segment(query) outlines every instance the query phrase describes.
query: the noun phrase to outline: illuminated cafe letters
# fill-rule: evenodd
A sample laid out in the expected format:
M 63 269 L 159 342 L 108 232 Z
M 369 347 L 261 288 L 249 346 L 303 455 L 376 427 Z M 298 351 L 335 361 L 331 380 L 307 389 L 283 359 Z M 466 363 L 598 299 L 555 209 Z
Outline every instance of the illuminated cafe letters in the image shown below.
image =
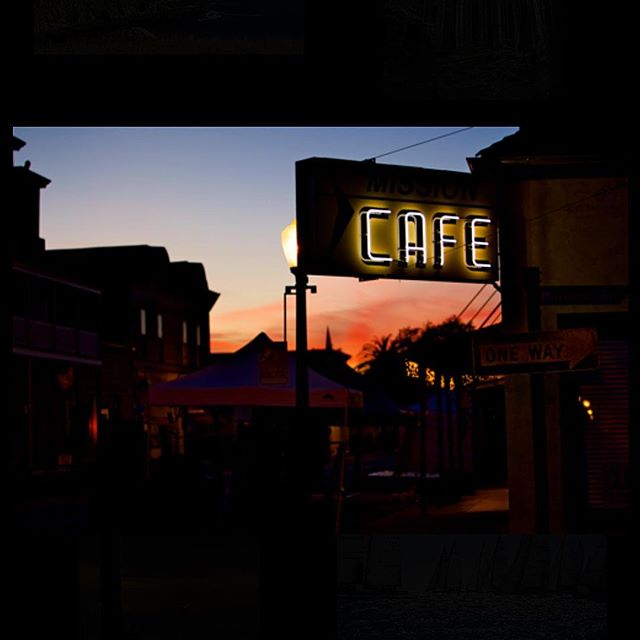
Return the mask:
M 309 275 L 346 276 L 366 280 L 384 278 L 390 279 L 485 283 L 499 281 L 498 227 L 495 215 L 495 182 L 468 173 L 326 158 L 307 158 L 296 163 L 296 210 L 299 269 Z
M 478 260 L 476 252 L 477 248 L 485 248 L 489 247 L 489 241 L 484 237 L 480 237 L 476 236 L 476 227 L 488 227 L 492 221 L 486 217 L 474 216 L 470 216 L 465 227 L 465 241 L 466 263 L 468 268 L 473 269 L 490 269 L 492 265 L 488 262 Z
M 442 269 L 444 265 L 444 249 L 445 245 L 456 245 L 456 240 L 455 236 L 446 234 L 443 228 L 444 224 L 453 225 L 459 220 L 459 216 L 448 214 L 439 214 L 434 217 L 434 241 L 434 269 Z
M 426 268 L 429 262 L 426 231 L 427 225 L 425 215 L 417 210 L 401 210 L 396 217 L 397 241 L 397 255 L 395 259 L 400 267 L 409 267 L 409 257 L 415 257 L 415 268 Z M 395 260 L 391 255 L 375 250 L 375 238 L 384 234 L 384 226 L 388 225 L 392 213 L 390 209 L 364 207 L 360 212 L 360 257 L 363 263 L 369 265 L 389 265 Z M 487 270 L 493 267 L 489 261 L 479 258 L 478 252 L 489 248 L 489 242 L 486 236 L 477 235 L 480 229 L 488 227 L 491 222 L 490 218 L 477 215 L 470 215 L 464 219 L 464 242 L 460 248 L 465 250 L 465 266 L 473 270 Z M 459 243 L 454 231 L 461 216 L 448 213 L 437 213 L 432 220 L 432 239 L 433 249 L 432 268 L 439 270 L 445 266 L 445 247 L 454 247 Z
M 409 256 L 413 255 L 416 257 L 415 264 L 417 268 L 425 268 L 427 259 L 426 236 L 426 223 L 424 215 L 421 212 L 413 210 L 404 210 L 398 216 L 398 238 L 399 242 L 398 257 L 399 264 L 404 267 L 408 266 L 408 262 Z M 415 231 L 415 242 L 409 242 L 409 222 L 413 222 Z
M 389 209 L 366 208 L 361 211 L 360 217 L 361 223 L 361 256 L 363 261 L 367 264 L 387 264 L 392 262 L 392 258 L 385 254 L 373 253 L 371 243 L 371 219 L 388 219 L 391 212 Z

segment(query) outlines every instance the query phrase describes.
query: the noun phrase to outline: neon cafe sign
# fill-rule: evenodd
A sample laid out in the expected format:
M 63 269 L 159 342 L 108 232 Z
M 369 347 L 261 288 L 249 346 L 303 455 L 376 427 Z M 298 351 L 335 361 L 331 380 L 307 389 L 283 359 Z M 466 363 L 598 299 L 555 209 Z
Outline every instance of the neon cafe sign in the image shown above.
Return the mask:
M 498 279 L 497 228 L 494 212 L 494 190 L 492 184 L 483 184 L 470 174 L 390 165 L 319 158 L 312 158 L 296 163 L 298 254 L 299 265 L 307 274 L 352 276 L 364 278 L 421 279 L 447 281 L 490 282 Z

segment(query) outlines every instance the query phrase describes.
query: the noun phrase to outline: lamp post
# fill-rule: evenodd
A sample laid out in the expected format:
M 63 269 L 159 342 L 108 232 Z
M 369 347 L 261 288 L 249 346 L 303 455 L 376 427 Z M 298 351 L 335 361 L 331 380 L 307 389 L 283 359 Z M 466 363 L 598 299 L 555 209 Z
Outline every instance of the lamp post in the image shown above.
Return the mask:
M 284 298 L 284 340 L 286 344 L 286 296 L 295 293 L 296 308 L 296 425 L 291 434 L 290 458 L 288 463 L 289 477 L 285 484 L 290 495 L 297 495 L 304 503 L 311 497 L 311 470 L 309 462 L 312 455 L 313 441 L 308 417 L 309 399 L 309 386 L 307 360 L 307 335 L 306 294 L 308 290 L 316 294 L 316 286 L 308 284 L 308 277 L 297 265 L 298 252 L 296 223 L 295 219 L 281 234 L 282 245 L 288 265 L 295 278 L 295 285 L 285 287 Z
M 284 290 L 283 297 L 283 342 L 286 351 L 287 349 L 287 296 L 295 294 L 296 289 L 294 285 L 287 285 Z
M 286 349 L 287 345 L 287 302 L 286 300 L 287 296 L 295 294 L 297 290 L 296 285 L 287 285 L 284 290 L 283 297 L 283 342 Z M 311 294 L 317 293 L 317 287 L 314 285 L 307 285 L 306 288 Z
M 325 537 L 326 524 L 323 513 L 313 509 L 312 499 L 314 428 L 309 419 L 309 384 L 307 363 L 306 291 L 316 292 L 316 286 L 309 286 L 307 276 L 298 265 L 297 230 L 295 220 L 282 233 L 282 244 L 287 262 L 295 278 L 295 287 L 285 289 L 285 341 L 286 337 L 286 295 L 296 293 L 296 396 L 295 423 L 290 425 L 284 452 L 284 500 L 280 501 L 279 517 L 267 546 L 272 572 L 266 572 L 265 589 L 265 626 L 287 637 L 299 636 L 298 622 L 303 619 L 316 621 L 326 619 L 327 603 L 322 599 L 307 597 L 310 592 L 316 592 L 318 584 L 329 585 L 332 580 L 331 569 L 335 556 L 331 546 L 333 538 Z M 314 551 L 312 561 L 301 566 L 299 559 L 312 547 Z M 325 637 L 326 631 L 323 627 L 321 632 L 312 635 Z M 291 618 L 291 611 L 298 614 Z
M 305 409 L 309 407 L 309 390 L 307 368 L 307 334 L 306 293 L 308 289 L 314 295 L 317 291 L 317 286 L 308 284 L 308 276 L 297 267 L 297 228 L 295 219 L 281 232 L 281 241 L 286 260 L 295 279 L 295 286 L 286 286 L 283 297 L 284 303 L 284 315 L 283 338 L 286 346 L 287 340 L 287 329 L 286 296 L 295 293 L 296 299 L 296 408 Z

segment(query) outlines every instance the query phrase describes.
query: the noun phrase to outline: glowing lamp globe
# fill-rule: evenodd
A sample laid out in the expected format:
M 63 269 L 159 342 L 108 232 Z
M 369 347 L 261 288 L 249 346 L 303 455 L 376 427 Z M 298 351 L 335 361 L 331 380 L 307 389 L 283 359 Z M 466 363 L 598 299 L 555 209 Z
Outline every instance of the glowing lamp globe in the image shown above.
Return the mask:
M 281 233 L 281 241 L 284 254 L 289 267 L 293 269 L 297 267 L 297 255 L 298 251 L 297 240 L 297 231 L 296 220 L 294 219 Z

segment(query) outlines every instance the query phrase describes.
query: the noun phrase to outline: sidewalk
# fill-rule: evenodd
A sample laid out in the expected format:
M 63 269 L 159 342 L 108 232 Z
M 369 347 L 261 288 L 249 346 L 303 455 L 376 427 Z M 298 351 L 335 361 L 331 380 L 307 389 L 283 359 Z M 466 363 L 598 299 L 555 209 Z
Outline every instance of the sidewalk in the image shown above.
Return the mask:
M 342 520 L 343 524 L 341 533 L 500 533 L 507 532 L 509 502 L 508 489 L 504 488 L 479 489 L 472 495 L 463 497 L 455 503 L 447 504 L 427 503 L 426 513 L 423 517 L 421 506 L 413 491 L 400 494 L 385 494 L 363 493 L 347 496 L 343 504 Z

